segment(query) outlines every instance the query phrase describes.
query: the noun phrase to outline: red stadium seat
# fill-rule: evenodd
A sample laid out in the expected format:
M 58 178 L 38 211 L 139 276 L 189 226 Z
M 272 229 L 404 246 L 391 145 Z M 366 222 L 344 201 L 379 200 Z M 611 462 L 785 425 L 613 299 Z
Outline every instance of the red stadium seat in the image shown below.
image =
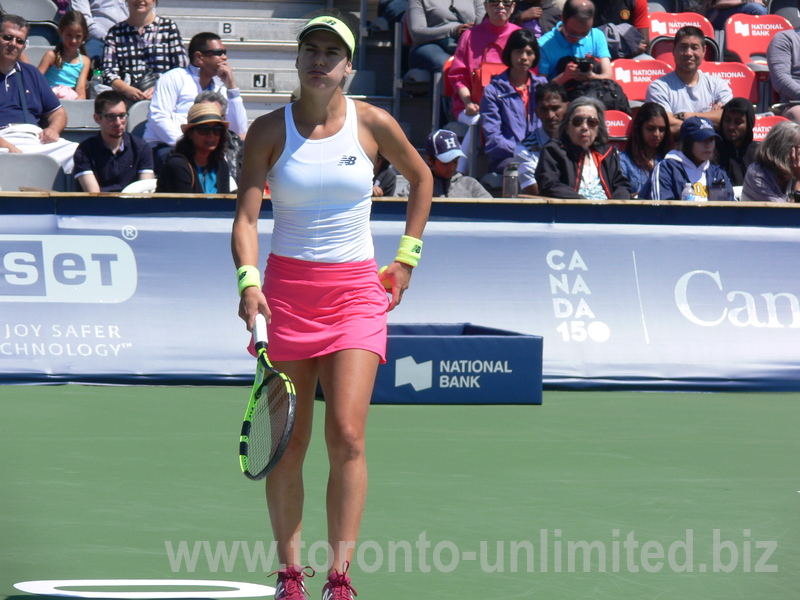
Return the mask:
M 789 120 L 784 117 L 773 115 L 767 116 L 760 116 L 756 118 L 753 135 L 754 141 L 763 141 L 770 129 L 779 122 Z
M 624 90 L 629 101 L 645 101 L 646 93 L 650 82 L 672 71 L 673 67 L 661 60 L 649 60 L 617 59 L 612 64 L 612 77 Z
M 673 52 L 674 44 L 674 37 L 662 36 L 651 39 L 648 49 L 648 53 L 655 59 L 665 62 L 674 70 L 675 64 Z M 704 61 L 718 61 L 721 56 L 718 44 L 713 38 L 706 36 L 705 41 L 706 42 L 705 49 Z
M 694 26 L 700 28 L 703 32 L 705 36 L 713 40 L 715 36 L 714 28 L 706 17 L 694 12 L 676 13 L 653 12 L 649 14 L 650 27 L 649 28 L 651 39 L 662 37 L 674 38 L 675 33 L 681 28 L 685 26 Z
M 625 112 L 614 110 L 607 110 L 605 113 L 605 119 L 608 130 L 609 138 L 609 142 L 620 150 L 624 150 L 627 140 L 629 139 L 632 126 L 632 117 Z
M 700 68 L 701 71 L 707 74 L 714 75 L 728 82 L 732 90 L 734 97 L 741 97 L 749 99 L 753 104 L 757 104 L 759 100 L 758 87 L 755 73 L 747 66 L 741 63 L 735 62 L 703 62 Z
M 730 17 L 725 24 L 725 50 L 742 63 L 754 63 L 766 65 L 766 54 L 769 43 L 777 32 L 793 28 L 791 23 L 782 16 L 769 14 L 759 16 L 743 14 L 737 14 Z

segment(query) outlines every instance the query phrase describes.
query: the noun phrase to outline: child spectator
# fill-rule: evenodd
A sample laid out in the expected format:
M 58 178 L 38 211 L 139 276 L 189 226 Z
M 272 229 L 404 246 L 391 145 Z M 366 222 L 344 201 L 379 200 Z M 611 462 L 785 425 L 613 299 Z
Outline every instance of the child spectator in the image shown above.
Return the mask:
M 721 132 L 722 142 L 719 149 L 719 165 L 728 175 L 733 186 L 743 186 L 745 174 L 750 164 L 754 161 L 758 143 L 753 140 L 753 134 L 755 123 L 755 111 L 751 102 L 745 98 L 733 98 L 723 107 L 721 123 Z
M 692 198 L 701 201 L 712 200 L 716 201 L 735 200 L 733 189 L 727 174 L 717 165 L 711 162 L 715 153 L 715 144 L 720 138 L 709 119 L 694 116 L 686 119 L 680 129 L 679 149 L 670 151 L 662 162 L 655 166 L 649 184 L 641 192 L 642 197 L 655 200 L 681 200 L 684 189 L 690 184 L 692 190 Z
M 81 13 L 76 11 L 69 11 L 60 19 L 58 27 L 60 39 L 53 50 L 48 50 L 42 58 L 38 67 L 40 72 L 44 75 L 57 97 L 63 99 L 87 99 L 86 89 L 91 66 L 91 62 L 86 53 L 85 44 L 89 36 L 88 27 L 85 19 Z
M 540 54 L 538 43 L 534 34 L 528 29 L 520 29 L 513 32 L 509 37 L 502 54 L 503 63 L 508 67 L 506 71 L 494 77 L 484 90 L 480 105 L 480 111 L 483 116 L 481 123 L 485 141 L 485 151 L 491 160 L 490 170 L 500 174 L 513 159 L 516 145 L 533 133 L 541 124 L 536 112 L 535 87 L 546 82 L 546 78 L 535 75 L 531 72 L 537 66 Z

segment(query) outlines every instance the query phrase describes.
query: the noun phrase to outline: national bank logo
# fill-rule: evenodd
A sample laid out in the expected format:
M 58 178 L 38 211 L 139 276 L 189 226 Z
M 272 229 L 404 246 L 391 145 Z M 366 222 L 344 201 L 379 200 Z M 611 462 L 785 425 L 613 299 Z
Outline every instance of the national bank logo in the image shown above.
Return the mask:
M 508 360 L 486 359 L 444 359 L 438 360 L 437 385 L 438 389 L 449 388 L 467 388 L 478 389 L 482 387 L 482 376 L 497 374 L 513 374 L 513 370 L 510 365 Z M 395 360 L 395 388 L 409 383 L 416 392 L 424 391 L 433 387 L 434 379 L 434 361 L 430 360 L 418 364 L 412 355 Z
M 122 303 L 132 297 L 137 287 L 138 273 L 134 253 L 127 243 L 113 236 L 51 235 L 0 235 L 0 302 Z
M 413 357 L 407 356 L 396 361 L 395 378 L 395 388 L 410 383 L 414 390 L 418 392 L 431 388 L 433 380 L 433 361 L 429 360 L 418 364 Z

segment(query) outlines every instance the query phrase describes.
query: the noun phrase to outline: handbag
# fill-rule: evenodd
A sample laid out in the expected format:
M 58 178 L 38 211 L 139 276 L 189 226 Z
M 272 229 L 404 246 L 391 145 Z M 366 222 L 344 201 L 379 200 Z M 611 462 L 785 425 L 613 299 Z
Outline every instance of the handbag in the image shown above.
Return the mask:
M 491 43 L 484 49 L 483 55 L 483 59 L 479 66 L 473 70 L 471 78 L 470 95 L 473 103 L 479 104 L 483 94 L 483 90 L 490 82 L 493 77 L 503 72 L 508 68 L 504 63 L 486 60 L 487 54 L 493 46 L 502 57 L 503 48 L 499 44 Z

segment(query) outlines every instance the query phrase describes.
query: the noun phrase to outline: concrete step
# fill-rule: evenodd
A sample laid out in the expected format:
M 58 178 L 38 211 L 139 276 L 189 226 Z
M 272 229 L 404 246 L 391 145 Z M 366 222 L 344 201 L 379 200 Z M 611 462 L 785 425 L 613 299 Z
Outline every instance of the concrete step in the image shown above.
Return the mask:
M 232 41 L 269 42 L 290 42 L 296 45 L 296 36 L 305 21 L 301 19 L 261 17 L 251 16 L 177 16 L 172 17 L 177 23 L 182 36 L 187 41 L 199 32 L 213 32 L 220 36 L 224 42 Z
M 236 83 L 242 92 L 267 93 L 279 93 L 283 94 L 290 93 L 299 86 L 299 80 L 296 69 L 280 69 L 269 66 L 263 66 L 255 68 L 245 67 L 246 68 L 237 67 L 234 72 Z M 353 71 L 346 84 L 345 91 L 351 94 L 376 96 L 375 83 L 375 73 L 370 71 Z M 263 63 L 267 65 L 272 63 Z
M 324 9 L 333 3 L 317 0 L 294 0 L 290 1 L 282 0 L 269 1 L 265 0 L 226 0 L 222 2 L 218 0 L 160 0 L 157 9 L 158 14 L 165 17 L 173 18 L 214 15 L 220 13 L 225 13 L 223 18 L 238 17 L 252 18 L 256 16 L 266 18 L 302 18 L 312 12 Z

